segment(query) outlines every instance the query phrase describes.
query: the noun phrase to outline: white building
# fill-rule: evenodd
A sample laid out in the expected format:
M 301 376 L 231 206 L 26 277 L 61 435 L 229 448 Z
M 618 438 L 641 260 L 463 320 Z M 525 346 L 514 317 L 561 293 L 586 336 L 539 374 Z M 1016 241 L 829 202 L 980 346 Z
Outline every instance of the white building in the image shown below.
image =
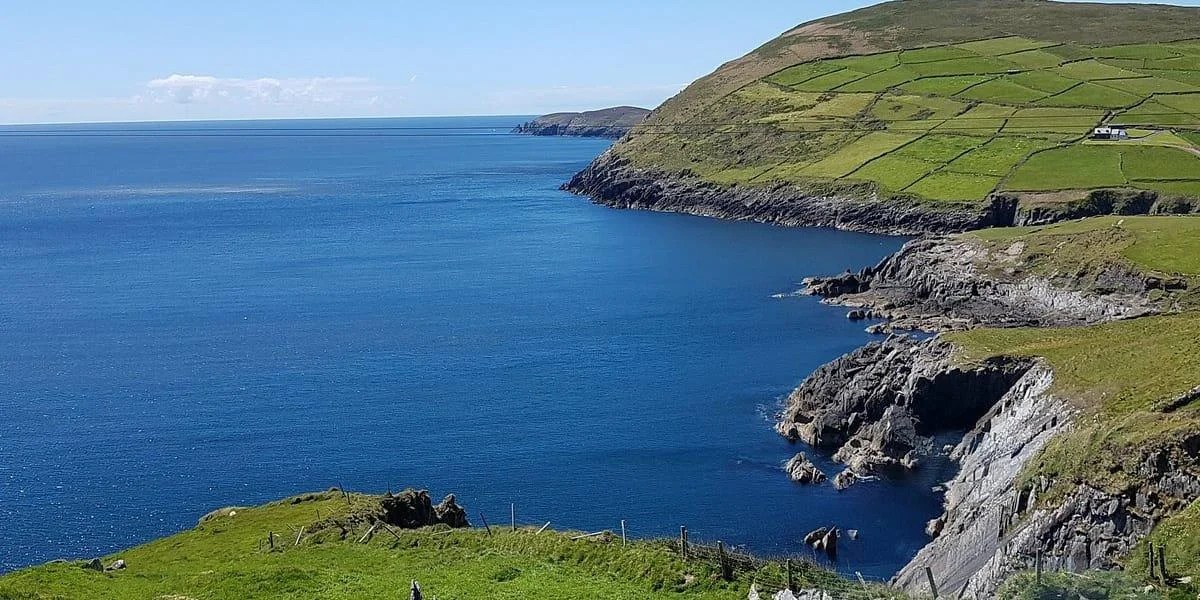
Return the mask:
M 1119 140 L 1128 139 L 1128 131 L 1122 127 L 1115 127 L 1106 126 L 1102 127 L 1098 127 L 1093 130 L 1092 139 L 1109 140 Z

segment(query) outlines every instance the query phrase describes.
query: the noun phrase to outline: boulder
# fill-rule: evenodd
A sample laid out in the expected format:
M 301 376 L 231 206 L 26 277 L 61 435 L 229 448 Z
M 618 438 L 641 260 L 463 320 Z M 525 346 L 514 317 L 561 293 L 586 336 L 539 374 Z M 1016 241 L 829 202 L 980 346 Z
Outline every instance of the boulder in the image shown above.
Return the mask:
M 99 558 L 95 558 L 82 565 L 82 568 L 101 572 L 105 570 L 102 562 Z
M 785 466 L 785 470 L 793 481 L 801 484 L 820 483 L 826 480 L 827 476 L 801 452 L 795 455 Z
M 833 480 L 833 484 L 836 490 L 841 491 L 849 487 L 858 481 L 858 477 L 853 473 L 851 469 L 845 469 L 836 475 Z
M 109 566 L 107 570 L 113 570 L 111 571 L 119 570 L 123 570 L 127 568 L 126 562 L 122 559 L 118 559 Z
M 413 529 L 440 524 L 445 524 L 454 528 L 469 527 L 465 510 L 457 504 L 453 495 L 449 495 L 435 507 L 427 491 L 408 489 L 396 495 L 386 494 L 380 501 L 380 520 L 390 525 L 405 529 Z
M 456 503 L 456 499 L 454 494 L 448 494 L 439 504 L 434 507 L 434 513 L 438 522 L 447 525 L 452 528 L 465 528 L 470 526 L 465 509 Z
M 831 560 L 836 560 L 838 551 L 838 532 L 837 528 L 830 528 L 820 542 L 820 549 L 824 551 Z
M 807 534 L 803 540 L 804 544 L 815 547 L 816 544 L 825 536 L 829 529 L 829 528 L 824 527 L 814 530 Z

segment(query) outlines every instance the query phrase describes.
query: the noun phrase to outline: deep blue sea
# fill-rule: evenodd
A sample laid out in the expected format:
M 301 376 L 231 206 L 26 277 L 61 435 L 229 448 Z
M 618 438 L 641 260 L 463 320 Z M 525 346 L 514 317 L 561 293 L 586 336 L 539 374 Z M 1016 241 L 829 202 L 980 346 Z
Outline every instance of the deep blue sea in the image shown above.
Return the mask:
M 828 524 L 861 530 L 860 540 L 843 544 L 840 569 L 888 577 L 924 543 L 923 523 L 940 511 L 930 487 L 948 474 L 928 468 L 910 481 L 865 483 L 845 492 L 791 484 L 779 468 L 798 448 L 773 434 L 771 418 L 784 396 L 816 366 L 869 341 L 861 326 L 812 298 L 788 296 L 802 277 L 863 267 L 901 246 L 902 239 L 817 229 L 795 229 L 598 207 L 557 187 L 608 146 L 601 140 L 522 137 L 506 132 L 524 117 L 0 127 L 0 572 L 59 557 L 91 557 L 190 527 L 206 511 L 340 485 L 371 493 L 411 486 L 456 493 L 472 515 L 506 523 L 512 501 L 522 522 L 588 530 L 618 527 L 622 518 L 637 536 L 675 535 L 686 524 L 694 539 L 717 540 L 769 554 L 806 552 L 799 539 L 811 529 Z

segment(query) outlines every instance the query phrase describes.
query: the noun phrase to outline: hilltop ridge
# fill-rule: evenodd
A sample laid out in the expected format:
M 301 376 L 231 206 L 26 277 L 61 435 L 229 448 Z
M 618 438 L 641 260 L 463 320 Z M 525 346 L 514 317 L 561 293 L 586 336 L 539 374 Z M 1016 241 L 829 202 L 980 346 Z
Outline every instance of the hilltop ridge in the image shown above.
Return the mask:
M 1165 6 L 983 0 L 900 0 L 803 24 L 698 80 L 664 104 L 565 187 L 609 206 L 674 211 L 792 225 L 815 225 L 894 233 L 948 232 L 1000 225 L 1031 224 L 1102 213 L 1193 212 L 1200 206 L 1200 9 Z M 1129 137 L 1118 141 L 1090 139 L 1096 126 L 1127 125 Z

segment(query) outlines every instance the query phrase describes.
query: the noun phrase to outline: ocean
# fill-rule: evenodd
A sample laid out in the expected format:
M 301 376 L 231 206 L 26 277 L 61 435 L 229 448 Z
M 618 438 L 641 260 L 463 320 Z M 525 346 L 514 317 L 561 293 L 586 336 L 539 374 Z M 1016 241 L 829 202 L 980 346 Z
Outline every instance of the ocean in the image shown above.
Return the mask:
M 693 540 L 717 540 L 763 554 L 809 554 L 799 539 L 819 525 L 860 530 L 859 540 L 842 544 L 838 569 L 888 577 L 924 544 L 923 524 L 941 511 L 931 487 L 950 475 L 943 467 L 928 467 L 906 480 L 869 482 L 842 492 L 790 483 L 780 466 L 800 449 L 773 433 L 772 418 L 786 394 L 817 366 L 871 339 L 840 310 L 794 294 L 802 277 L 861 268 L 899 248 L 902 238 L 606 209 L 557 188 L 608 146 L 605 140 L 525 137 L 507 131 L 528 117 L 491 117 L 3 127 L 0 136 L 0 572 L 56 558 L 96 556 L 190 527 L 201 515 L 220 506 L 252 504 L 336 485 L 375 494 L 412 486 L 457 495 L 472 517 L 507 523 L 512 502 L 520 522 L 590 531 L 627 524 L 630 536 L 672 536 L 685 524 Z M 818 452 L 817 461 L 832 476 L 838 468 Z

